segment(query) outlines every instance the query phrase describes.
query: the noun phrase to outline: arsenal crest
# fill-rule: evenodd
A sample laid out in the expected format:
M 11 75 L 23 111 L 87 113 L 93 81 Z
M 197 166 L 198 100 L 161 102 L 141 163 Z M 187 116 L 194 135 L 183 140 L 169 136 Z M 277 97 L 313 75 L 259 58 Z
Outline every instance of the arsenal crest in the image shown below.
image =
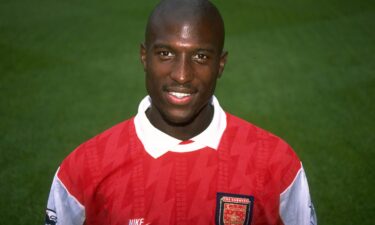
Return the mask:
M 250 225 L 251 221 L 252 211 L 253 206 L 254 198 L 253 196 L 242 195 L 222 193 L 217 193 L 216 216 L 216 225 Z

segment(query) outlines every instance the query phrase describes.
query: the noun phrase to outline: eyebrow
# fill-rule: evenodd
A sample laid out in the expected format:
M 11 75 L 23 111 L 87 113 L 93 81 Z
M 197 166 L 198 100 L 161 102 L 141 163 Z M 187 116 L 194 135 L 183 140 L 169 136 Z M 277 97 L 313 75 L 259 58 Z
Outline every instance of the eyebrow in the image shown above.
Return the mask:
M 204 51 L 204 52 L 215 53 L 215 50 L 210 48 L 204 49 L 205 48 L 201 48 L 197 49 L 197 52 Z
M 166 48 L 170 49 L 171 47 L 169 45 L 163 44 L 155 44 L 151 47 L 154 49 L 159 48 Z
M 167 49 L 173 49 L 173 47 L 167 44 L 159 43 L 157 43 L 153 45 L 152 49 L 164 48 Z M 197 52 L 204 52 L 215 53 L 215 50 L 212 48 L 204 48 L 200 47 L 196 49 L 193 49 Z

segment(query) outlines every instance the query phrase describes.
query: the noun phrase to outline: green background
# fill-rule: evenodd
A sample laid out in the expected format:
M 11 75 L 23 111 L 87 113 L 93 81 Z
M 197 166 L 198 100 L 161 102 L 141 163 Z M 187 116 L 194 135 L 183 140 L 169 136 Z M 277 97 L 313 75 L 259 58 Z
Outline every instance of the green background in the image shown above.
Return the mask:
M 226 22 L 226 48 L 229 52 L 229 59 L 223 76 L 218 83 L 217 95 L 224 109 L 274 133 L 288 141 L 302 159 L 309 179 L 311 192 L 318 215 L 319 224 L 373 224 L 375 220 L 374 172 L 375 96 L 375 1 L 315 0 L 284 1 L 272 0 L 257 1 L 253 0 L 215 0 Z M 43 224 L 46 201 L 53 175 L 63 158 L 78 145 L 94 135 L 135 114 L 138 103 L 145 94 L 143 72 L 138 55 L 148 14 L 157 1 L 147 0 L 127 1 L 67 0 L 63 1 L 51 0 L 0 0 L 0 224 Z

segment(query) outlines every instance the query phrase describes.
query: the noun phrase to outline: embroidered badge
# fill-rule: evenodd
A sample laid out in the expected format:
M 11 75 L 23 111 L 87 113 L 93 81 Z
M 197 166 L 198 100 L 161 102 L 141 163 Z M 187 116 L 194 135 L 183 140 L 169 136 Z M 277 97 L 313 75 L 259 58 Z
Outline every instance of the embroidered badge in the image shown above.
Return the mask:
M 251 221 L 252 213 L 254 198 L 253 196 L 242 195 L 223 193 L 217 193 L 216 214 L 216 225 L 236 225 L 240 224 L 245 225 L 250 225 Z

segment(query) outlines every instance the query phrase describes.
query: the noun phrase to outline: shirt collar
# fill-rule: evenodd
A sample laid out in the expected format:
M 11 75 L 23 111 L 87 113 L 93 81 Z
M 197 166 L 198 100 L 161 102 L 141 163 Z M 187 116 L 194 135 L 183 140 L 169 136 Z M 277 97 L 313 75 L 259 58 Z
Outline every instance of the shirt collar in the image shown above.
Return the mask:
M 209 126 L 202 132 L 196 136 L 190 139 L 189 143 L 182 143 L 182 140 L 177 139 L 161 131 L 152 125 L 144 112 L 151 106 L 151 98 L 147 96 L 139 103 L 138 112 L 134 119 L 136 133 L 143 145 L 145 149 L 152 157 L 157 158 L 163 155 L 169 151 L 176 152 L 189 152 L 198 150 L 204 147 L 209 147 L 217 151 L 217 149 L 227 124 L 226 115 L 215 96 L 212 97 L 211 103 L 214 107 L 214 113 L 213 118 Z

